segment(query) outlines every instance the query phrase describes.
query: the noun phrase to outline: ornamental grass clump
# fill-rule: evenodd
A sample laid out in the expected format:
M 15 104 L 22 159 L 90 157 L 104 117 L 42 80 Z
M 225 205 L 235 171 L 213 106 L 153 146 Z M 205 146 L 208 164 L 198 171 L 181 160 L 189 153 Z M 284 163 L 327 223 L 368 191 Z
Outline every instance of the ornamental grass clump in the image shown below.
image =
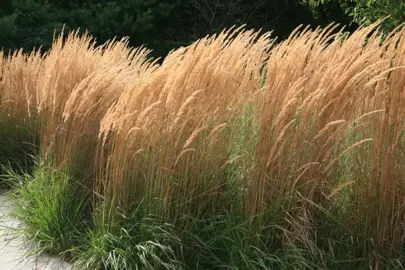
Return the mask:
M 287 40 L 277 43 L 266 33 L 238 28 L 232 28 L 173 51 L 160 63 L 147 57 L 149 52 L 146 48 L 128 48 L 126 39 L 97 46 L 91 36 L 75 33 L 56 39 L 51 50 L 43 55 L 35 52 L 28 56 L 18 53 L 1 58 L 0 105 L 0 125 L 12 128 L 14 124 L 29 125 L 40 151 L 39 178 L 46 182 L 46 173 L 62 172 L 65 199 L 78 205 L 82 214 L 86 235 L 83 245 L 64 243 L 82 267 L 168 269 L 207 268 L 277 269 L 395 267 L 403 266 L 405 208 L 404 156 L 405 82 L 405 54 L 404 27 L 399 27 L 389 35 L 383 35 L 376 24 L 347 35 L 334 24 L 322 29 L 297 28 Z M 32 187 L 26 194 L 35 194 Z

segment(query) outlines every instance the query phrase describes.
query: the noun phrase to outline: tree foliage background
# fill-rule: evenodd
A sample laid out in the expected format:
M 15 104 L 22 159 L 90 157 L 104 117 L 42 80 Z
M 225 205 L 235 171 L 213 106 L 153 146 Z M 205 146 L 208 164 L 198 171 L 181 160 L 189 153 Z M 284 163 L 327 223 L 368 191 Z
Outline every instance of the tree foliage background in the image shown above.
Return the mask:
M 200 37 L 217 32 L 233 25 L 247 24 L 248 28 L 262 29 L 266 31 L 273 31 L 273 35 L 284 39 L 296 27 L 301 24 L 315 26 L 337 22 L 349 26 L 348 30 L 354 30 L 357 24 L 364 23 L 369 23 L 391 14 L 392 16 L 384 25 L 387 30 L 402 22 L 405 12 L 405 5 L 403 1 L 387 0 L 367 0 L 363 1 L 345 0 L 0 0 L 0 47 L 7 51 L 22 48 L 27 51 L 41 46 L 46 50 L 51 44 L 54 31 L 60 32 L 63 28 L 67 31 L 79 28 L 83 31 L 87 29 L 99 42 L 103 42 L 114 37 L 128 36 L 132 46 L 145 45 L 153 50 L 155 56 L 164 56 L 167 52 L 176 47 L 183 46 Z

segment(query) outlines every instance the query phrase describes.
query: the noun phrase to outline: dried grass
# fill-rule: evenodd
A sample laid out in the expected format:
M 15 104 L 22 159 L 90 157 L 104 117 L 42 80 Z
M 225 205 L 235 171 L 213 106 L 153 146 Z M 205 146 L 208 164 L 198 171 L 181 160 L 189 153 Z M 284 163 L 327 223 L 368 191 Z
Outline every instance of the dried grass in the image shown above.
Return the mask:
M 404 242 L 405 202 L 404 163 L 405 75 L 405 44 L 402 27 L 384 39 L 376 29 L 377 24 L 358 30 L 348 37 L 336 32 L 337 25 L 315 30 L 297 29 L 287 40 L 275 45 L 267 34 L 232 28 L 215 36 L 203 38 L 189 46 L 171 52 L 160 65 L 147 58 L 148 50 L 128 48 L 125 40 L 96 47 L 91 36 L 72 33 L 64 42 L 62 37 L 56 40 L 50 52 L 43 56 L 36 52 L 27 57 L 20 52 L 1 58 L 0 111 L 2 117 L 11 113 L 20 119 L 36 119 L 40 122 L 41 147 L 43 155 L 50 155 L 57 166 L 74 172 L 97 195 L 94 203 L 107 202 L 127 212 L 139 201 L 149 201 L 149 211 L 170 220 L 180 215 L 193 215 L 214 207 L 227 209 L 222 200 L 226 191 L 235 188 L 241 191 L 241 208 L 246 216 L 255 219 L 256 225 L 266 226 L 265 219 L 258 218 L 281 199 L 288 198 L 289 204 L 283 206 L 290 228 L 303 243 L 314 242 L 311 223 L 316 210 L 312 205 L 325 205 L 351 208 L 351 228 L 361 235 L 365 227 L 377 253 L 387 247 L 397 253 Z M 304 218 L 306 226 L 297 227 Z

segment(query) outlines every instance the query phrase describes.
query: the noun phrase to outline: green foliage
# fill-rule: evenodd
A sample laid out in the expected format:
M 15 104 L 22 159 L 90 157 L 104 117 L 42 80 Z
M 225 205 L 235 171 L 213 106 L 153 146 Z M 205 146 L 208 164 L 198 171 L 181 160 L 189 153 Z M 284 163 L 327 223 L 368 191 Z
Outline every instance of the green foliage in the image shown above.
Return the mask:
M 151 217 L 147 218 L 142 215 L 141 205 L 137 206 L 129 217 L 123 217 L 119 223 L 104 223 L 105 218 L 101 211 L 94 215 L 94 228 L 88 231 L 88 236 L 84 236 L 90 240 L 72 250 L 77 256 L 76 266 L 80 269 L 181 269 L 181 264 L 178 260 L 174 251 L 171 246 L 180 241 L 173 233 L 173 227 L 167 224 L 158 223 L 155 219 Z
M 20 175 L 10 171 L 9 175 L 9 179 L 14 182 L 15 189 L 10 193 L 12 200 L 11 216 L 21 221 L 25 226 L 16 229 L 18 234 L 22 234 L 28 243 L 34 243 L 30 251 L 31 254 L 39 254 L 44 251 L 59 254 L 66 253 L 64 257 L 69 258 L 69 251 L 72 247 L 77 246 L 83 241 L 84 232 L 87 228 L 85 215 L 86 203 L 83 198 L 79 199 L 74 185 L 69 177 L 52 169 L 39 167 L 32 176 L 28 174 Z
M 128 216 L 121 215 L 120 221 L 105 223 L 105 211 L 98 211 L 94 216 L 94 226 L 84 238 L 90 240 L 73 249 L 77 259 L 76 266 L 80 269 L 225 269 L 313 269 L 317 266 L 311 259 L 309 252 L 294 245 L 276 248 L 275 244 L 280 233 L 276 222 L 280 222 L 278 213 L 270 209 L 267 218 L 273 220 L 275 226 L 263 228 L 252 234 L 250 226 L 250 221 L 245 219 L 243 214 L 234 208 L 225 213 L 206 212 L 196 216 L 179 216 L 174 220 L 167 221 L 158 216 L 152 215 L 145 212 L 146 207 L 141 201 Z M 112 214 L 116 209 L 109 209 L 108 213 Z M 235 200 L 235 196 L 231 197 Z
M 370 24 L 379 20 L 386 18 L 385 22 L 383 24 L 383 29 L 387 32 L 392 30 L 396 27 L 401 24 L 405 21 L 405 2 L 396 0 L 370 0 L 364 1 L 356 1 L 356 5 L 350 9 L 351 15 L 354 21 L 360 24 Z
M 349 15 L 353 23 L 369 25 L 380 20 L 385 19 L 384 23 L 382 25 L 382 30 L 389 32 L 405 21 L 405 2 L 400 0 L 303 0 L 306 2 L 315 10 L 323 9 L 326 7 L 338 7 L 343 11 L 345 11 L 345 16 Z

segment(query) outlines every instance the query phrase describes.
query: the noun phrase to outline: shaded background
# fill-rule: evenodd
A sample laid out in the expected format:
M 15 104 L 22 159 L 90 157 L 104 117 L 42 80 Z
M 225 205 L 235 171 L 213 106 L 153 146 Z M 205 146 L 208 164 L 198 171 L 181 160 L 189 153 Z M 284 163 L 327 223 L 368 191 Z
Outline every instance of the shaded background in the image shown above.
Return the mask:
M 65 24 L 65 31 L 69 31 L 80 27 L 83 32 L 86 28 L 101 43 L 116 36 L 119 37 L 128 36 L 132 46 L 144 45 L 153 50 L 153 55 L 163 57 L 172 49 L 189 44 L 193 41 L 208 34 L 212 34 L 232 25 L 247 24 L 248 28 L 262 29 L 266 31 L 274 30 L 273 35 L 282 39 L 288 36 L 294 28 L 301 24 L 315 26 L 320 25 L 324 26 L 332 22 L 337 22 L 348 26 L 347 31 L 353 31 L 359 23 L 370 23 L 395 11 L 396 14 L 385 27 L 389 29 L 402 20 L 404 12 L 402 1 L 390 1 L 386 0 L 372 1 L 334 0 L 0 0 L 0 47 L 7 51 L 19 48 L 29 51 L 42 45 L 44 50 L 50 47 L 54 31 L 60 32 Z

